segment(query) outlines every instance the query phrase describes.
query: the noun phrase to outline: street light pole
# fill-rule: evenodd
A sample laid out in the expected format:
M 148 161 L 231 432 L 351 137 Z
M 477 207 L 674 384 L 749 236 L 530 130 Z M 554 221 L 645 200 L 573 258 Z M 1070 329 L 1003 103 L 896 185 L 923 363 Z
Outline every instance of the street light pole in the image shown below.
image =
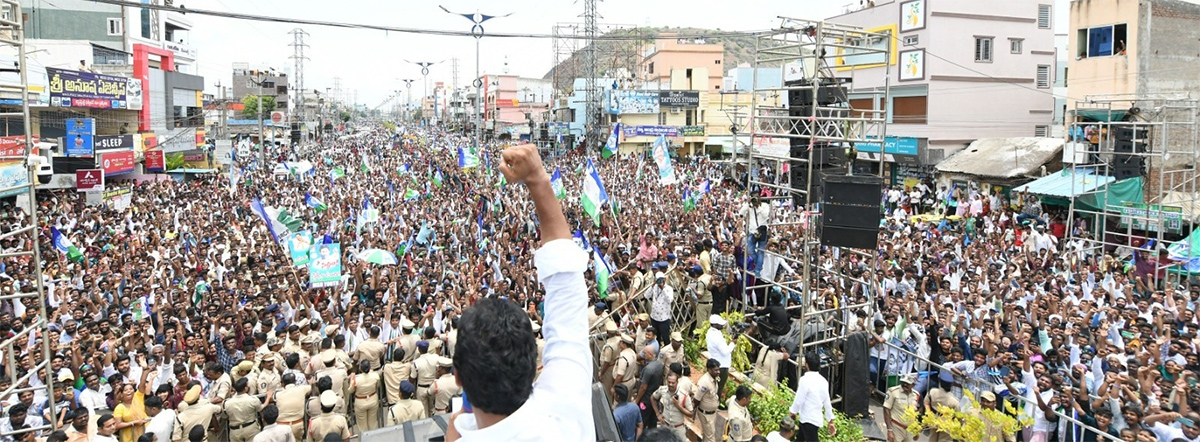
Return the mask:
M 485 31 L 482 23 L 494 18 L 500 18 L 512 15 L 512 13 L 496 16 L 485 15 L 477 11 L 472 14 L 456 13 L 449 10 L 443 6 L 438 6 L 446 13 L 462 16 L 472 22 L 471 35 L 475 40 L 475 78 L 472 84 L 476 87 L 475 132 L 475 150 L 478 151 L 481 145 L 482 105 L 482 91 L 483 81 L 480 76 L 480 41 L 485 34 Z
M 252 80 L 259 88 L 259 93 L 257 99 L 257 112 L 259 131 L 259 141 L 260 147 L 258 155 L 260 163 L 265 163 L 265 152 L 266 148 L 265 141 L 263 115 L 263 111 L 262 96 L 264 92 L 263 85 L 270 74 L 274 72 L 273 68 L 268 68 L 268 71 L 253 71 Z

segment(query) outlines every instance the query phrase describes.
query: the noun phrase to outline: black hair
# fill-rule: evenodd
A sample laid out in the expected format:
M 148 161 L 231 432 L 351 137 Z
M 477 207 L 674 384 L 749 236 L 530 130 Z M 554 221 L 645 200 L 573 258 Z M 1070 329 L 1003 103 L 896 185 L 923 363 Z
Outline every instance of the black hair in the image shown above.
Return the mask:
M 644 431 L 641 437 L 636 441 L 641 442 L 687 442 L 679 440 L 670 428 L 662 427 L 658 427 Z
M 743 385 L 739 385 L 736 389 L 734 395 L 736 400 L 740 400 L 751 396 L 752 392 L 749 387 Z
M 28 406 L 20 402 L 18 402 L 10 407 L 7 414 L 9 417 L 21 414 L 25 414 L 28 410 Z
M 453 367 L 459 378 L 464 391 L 471 399 L 472 406 L 488 413 L 508 415 L 516 411 L 529 397 L 532 392 L 532 385 L 537 366 L 537 352 L 535 338 L 525 312 L 513 303 L 494 298 L 487 298 L 482 300 L 463 314 L 457 342 Z
M 405 350 L 401 348 L 395 348 L 392 353 L 392 360 L 395 362 L 399 362 L 403 360 L 405 356 Z
M 327 433 L 321 442 L 345 442 L 340 433 Z
M 285 358 L 285 364 L 287 368 L 291 369 L 295 369 L 299 363 L 300 359 L 298 353 L 289 353 Z
M 330 376 L 323 376 L 316 380 L 315 384 L 317 388 L 318 392 L 323 392 L 332 389 L 332 381 Z
M 249 381 L 246 377 L 242 377 L 235 381 L 233 385 L 234 391 L 237 393 L 244 393 L 248 391 Z
M 335 347 L 340 348 L 344 346 L 345 344 L 346 339 L 345 335 L 339 334 L 338 334 L 333 337 L 333 342 Z
M 56 430 L 47 437 L 46 442 L 65 442 L 68 440 L 68 436 L 66 434 L 63 430 Z M 153 435 L 143 435 L 143 437 L 148 436 L 152 439 Z M 153 439 L 148 442 L 154 442 Z M 140 438 L 138 442 L 142 442 Z
M 820 356 L 815 352 L 811 351 L 806 353 L 804 357 L 807 370 L 818 370 L 820 367 Z
M 114 415 L 106 413 L 97 418 L 96 424 L 97 428 L 103 427 L 107 421 L 114 419 Z
M 279 409 L 274 403 L 265 405 L 261 413 L 264 424 L 269 425 L 275 424 L 278 418 L 279 414 Z
M 615 402 L 619 404 L 628 401 L 629 397 L 629 393 L 628 388 L 623 384 L 618 384 L 614 386 L 614 396 Z
M 297 383 L 296 382 L 295 374 L 290 372 L 285 374 L 281 377 L 281 381 L 282 385 L 287 386 Z
M 369 373 L 371 370 L 372 361 L 365 359 L 359 362 L 358 369 L 360 373 Z
M 188 438 L 189 442 L 201 442 L 206 438 L 207 432 L 204 426 L 200 425 L 195 425 L 189 430 L 188 434 Z
M 159 409 L 163 408 L 163 403 L 161 398 L 156 395 L 151 396 L 146 398 L 144 402 L 144 408 L 159 408 Z
M 711 359 L 711 358 L 706 362 L 705 367 L 708 371 L 709 370 L 720 367 L 720 362 L 715 359 Z

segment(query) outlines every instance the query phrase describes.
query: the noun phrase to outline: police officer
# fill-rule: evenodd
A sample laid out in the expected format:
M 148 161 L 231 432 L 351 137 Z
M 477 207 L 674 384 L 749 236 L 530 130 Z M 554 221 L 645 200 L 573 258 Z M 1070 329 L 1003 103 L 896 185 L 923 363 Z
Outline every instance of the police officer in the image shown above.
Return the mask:
M 607 338 L 605 342 L 601 348 L 598 360 L 600 364 L 599 371 L 599 377 L 606 393 L 612 401 L 612 396 L 611 392 L 614 386 L 613 373 L 613 369 L 620 351 L 620 336 L 617 324 L 610 319 L 605 322 L 605 331 Z
M 625 385 L 627 389 L 633 391 L 635 383 L 638 379 L 637 375 L 639 370 L 638 363 L 638 356 L 632 348 L 635 342 L 635 337 L 626 334 L 621 336 L 620 353 L 617 359 L 613 376 L 615 384 Z
M 225 402 L 225 413 L 229 424 L 230 442 L 250 442 L 260 430 L 257 420 L 258 412 L 263 408 L 263 402 L 256 396 L 250 395 L 251 382 L 247 377 L 243 377 L 234 382 L 235 395 Z M 269 401 L 273 393 L 269 390 L 266 394 Z
M 910 407 L 916 408 L 919 394 L 912 389 L 915 382 L 915 375 L 905 375 L 900 380 L 900 384 L 889 389 L 883 405 L 884 416 L 887 429 L 887 436 L 888 442 L 913 442 L 913 436 L 908 432 L 907 428 L 910 423 L 904 416 L 906 410 Z
M 692 417 L 694 413 L 694 405 L 689 396 L 678 388 L 679 375 L 668 370 L 665 384 L 652 394 L 652 405 L 659 420 L 660 426 L 669 428 L 680 441 L 687 441 L 686 419 Z
M 743 385 L 738 386 L 733 397 L 728 400 L 727 406 L 729 421 L 729 439 L 735 442 L 749 442 L 754 435 L 754 431 L 752 421 L 750 414 L 746 408 L 751 400 L 752 391 L 747 387 Z
M 177 421 L 172 433 L 172 442 L 183 442 L 188 439 L 185 430 L 198 426 L 209 428 L 214 416 L 222 411 L 222 406 L 215 404 L 210 401 L 200 401 L 202 389 L 199 385 L 193 385 L 184 396 L 184 401 L 188 406 L 181 409 L 176 417 Z M 206 442 L 209 437 L 204 437 Z
M 421 355 L 413 361 L 410 375 L 410 379 L 414 381 L 417 388 L 416 397 L 425 407 L 426 415 L 430 415 L 433 409 L 433 397 L 430 393 L 430 388 L 438 375 L 438 357 L 429 352 L 429 342 L 425 340 L 419 340 L 416 345 Z
M 370 361 L 372 370 L 378 370 L 383 364 L 383 358 L 387 347 L 379 340 L 380 330 L 379 325 L 372 325 L 369 330 L 370 338 L 358 344 L 354 351 L 354 356 L 356 360 L 361 361 L 365 360 Z
M 328 376 L 332 382 L 332 390 L 344 404 L 345 400 L 345 388 L 348 383 L 349 373 L 337 361 L 337 354 L 332 350 L 325 350 L 320 355 L 321 361 L 325 366 L 314 374 L 314 378 L 317 379 Z
M 279 389 L 281 385 L 281 377 L 279 373 L 276 369 L 276 358 L 272 352 L 260 360 L 258 370 L 253 374 L 256 381 L 256 392 L 266 392 Z
M 276 403 L 279 409 L 279 413 L 276 424 L 284 426 L 290 426 L 296 441 L 301 441 L 304 434 L 304 424 L 305 402 L 312 390 L 309 386 L 296 384 L 295 373 L 283 374 L 281 381 L 284 388 L 275 394 Z
M 378 390 L 380 377 L 379 373 L 371 369 L 371 360 L 361 360 L 358 367 L 360 373 L 352 377 L 350 381 L 350 387 L 355 397 L 354 406 L 354 411 L 359 432 L 374 430 L 378 425 L 378 415 L 379 405 Z
M 451 412 L 451 408 L 452 398 L 461 394 L 461 389 L 452 373 L 453 359 L 446 357 L 438 357 L 438 372 L 439 376 L 433 385 L 431 394 L 434 398 L 434 410 L 433 414 L 446 414 Z
M 423 405 L 414 398 L 416 391 L 416 386 L 406 379 L 400 383 L 399 390 L 402 398 L 394 405 L 389 409 L 386 421 L 388 426 L 398 425 L 415 420 L 424 419 L 426 416 Z
M 706 372 L 700 379 L 693 394 L 693 400 L 699 411 L 698 420 L 702 430 L 701 442 L 716 442 L 715 419 L 719 403 L 717 380 L 720 375 L 720 363 L 715 359 L 709 359 L 706 363 Z
M 387 404 L 397 404 L 401 399 L 401 392 L 400 387 L 402 382 L 410 379 L 411 365 L 403 362 L 405 355 L 405 350 L 401 348 L 397 348 L 392 351 L 392 361 L 383 366 L 382 374 L 386 395 Z
M 257 377 L 256 373 L 252 371 L 254 367 L 254 362 L 250 360 L 243 360 L 233 367 L 230 373 L 230 380 L 236 386 L 236 382 L 244 378 L 248 380 L 248 387 L 249 389 L 247 393 L 252 395 L 257 394 L 258 389 Z M 234 391 L 236 395 L 236 388 L 233 388 Z
M 677 362 L 682 364 L 685 360 L 685 356 L 684 349 L 682 345 L 683 339 L 681 333 L 677 331 L 670 334 L 670 344 L 660 347 L 658 358 L 663 362 L 664 366 L 668 366 L 673 363 Z
M 349 424 L 344 415 L 339 413 L 334 413 L 334 409 L 340 401 L 339 397 L 332 391 L 327 390 L 320 394 L 320 400 L 321 414 L 310 421 L 309 428 L 310 441 L 324 441 L 327 434 L 339 434 L 344 440 L 350 438 Z

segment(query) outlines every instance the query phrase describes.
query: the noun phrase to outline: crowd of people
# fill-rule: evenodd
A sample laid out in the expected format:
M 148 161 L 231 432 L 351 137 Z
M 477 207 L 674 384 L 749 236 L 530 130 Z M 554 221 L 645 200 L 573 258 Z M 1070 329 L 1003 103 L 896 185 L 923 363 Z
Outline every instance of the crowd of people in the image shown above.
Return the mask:
M 456 438 L 485 440 L 534 430 L 496 424 L 533 418 L 519 412 L 526 398 L 546 398 L 591 383 L 567 386 L 545 361 L 573 348 L 611 401 L 620 440 L 686 440 L 691 427 L 703 441 L 807 440 L 833 420 L 829 408 L 798 400 L 778 431 L 758 436 L 748 409 L 752 388 L 727 386 L 736 346 L 728 333 L 754 335 L 752 379 L 766 388 L 786 378 L 799 392 L 820 390 L 801 368 L 819 363 L 772 339 L 806 327 L 794 307 L 808 301 L 819 329 L 869 333 L 871 382 L 883 401 L 889 442 L 910 439 L 908 406 L 929 414 L 941 406 L 1011 410 L 1031 423 L 1017 438 L 1028 442 L 1097 440 L 1096 431 L 1130 442 L 1200 440 L 1200 356 L 1194 312 L 1200 285 L 1174 286 L 1154 277 L 1157 254 L 1133 242 L 1128 250 L 1091 249 L 1065 239 L 1068 226 L 1034 197 L 920 183 L 884 190 L 879 249 L 876 256 L 802 245 L 808 212 L 769 191 L 744 187 L 745 172 L 776 180 L 767 169 L 750 170 L 697 157 L 672 160 L 679 183 L 661 186 L 655 162 L 638 155 L 590 159 L 578 150 L 547 155 L 545 167 L 564 225 L 555 224 L 541 192 L 502 173 L 503 146 L 490 145 L 464 159 L 468 139 L 438 131 L 365 127 L 334 140 L 238 156 L 227 174 L 134 182 L 128 207 L 86 205 L 81 192 L 52 192 L 38 196 L 43 263 L 21 255 L 0 262 L 0 286 L 5 294 L 35 290 L 31 266 L 42 266 L 49 325 L 16 345 L 22 353 L 4 357 L 0 390 L 54 383 L 55 398 L 33 388 L 1 398 L 0 441 L 328 441 L 438 415 L 471 416 L 449 425 Z M 317 244 L 340 244 L 339 279 L 311 288 L 309 267 L 295 263 L 288 240 L 303 231 Z M 521 382 L 523 362 L 515 350 L 492 358 L 482 354 L 525 342 L 462 342 L 460 330 L 526 326 L 532 331 L 534 381 Z M 575 290 L 572 281 L 547 276 L 548 268 L 585 277 L 586 331 L 566 333 L 554 292 Z M 0 332 L 10 336 L 37 321 L 36 299 L 0 302 Z M 593 166 L 608 199 L 598 214 L 580 201 Z M 577 249 L 544 251 L 549 227 L 561 228 L 588 256 L 577 264 Z M 810 259 L 820 270 L 811 296 L 798 296 L 799 259 Z M 703 322 L 711 325 L 697 365 L 685 355 L 684 343 Z M 518 308 L 520 321 L 482 324 L 470 317 L 504 309 Z M 41 359 L 41 339 L 51 343 L 50 372 L 28 373 Z M 561 420 L 572 431 L 591 432 L 590 404 L 583 403 L 587 424 Z M 751 311 L 746 324 L 727 324 L 722 312 Z M 393 255 L 395 263 L 377 261 L 364 253 L 378 248 Z M 590 352 L 563 342 L 591 335 Z M 56 235 L 78 248 L 78 255 L 61 250 Z M 19 432 L 52 423 L 61 430 Z M 6 219 L 22 209 L 4 206 Z M 21 245 L 5 237 L 5 251 Z M 728 427 L 715 427 L 721 410 Z

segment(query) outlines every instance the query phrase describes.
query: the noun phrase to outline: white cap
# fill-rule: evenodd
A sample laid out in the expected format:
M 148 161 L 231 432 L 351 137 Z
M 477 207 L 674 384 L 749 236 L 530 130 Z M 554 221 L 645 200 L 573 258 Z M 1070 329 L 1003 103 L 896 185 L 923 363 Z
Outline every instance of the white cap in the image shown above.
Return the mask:
M 336 406 L 338 398 L 334 392 L 330 390 L 326 390 L 325 392 L 321 393 L 319 399 L 322 407 L 332 407 Z
M 709 321 L 711 325 L 723 326 L 727 324 L 725 319 L 718 315 L 710 315 Z

